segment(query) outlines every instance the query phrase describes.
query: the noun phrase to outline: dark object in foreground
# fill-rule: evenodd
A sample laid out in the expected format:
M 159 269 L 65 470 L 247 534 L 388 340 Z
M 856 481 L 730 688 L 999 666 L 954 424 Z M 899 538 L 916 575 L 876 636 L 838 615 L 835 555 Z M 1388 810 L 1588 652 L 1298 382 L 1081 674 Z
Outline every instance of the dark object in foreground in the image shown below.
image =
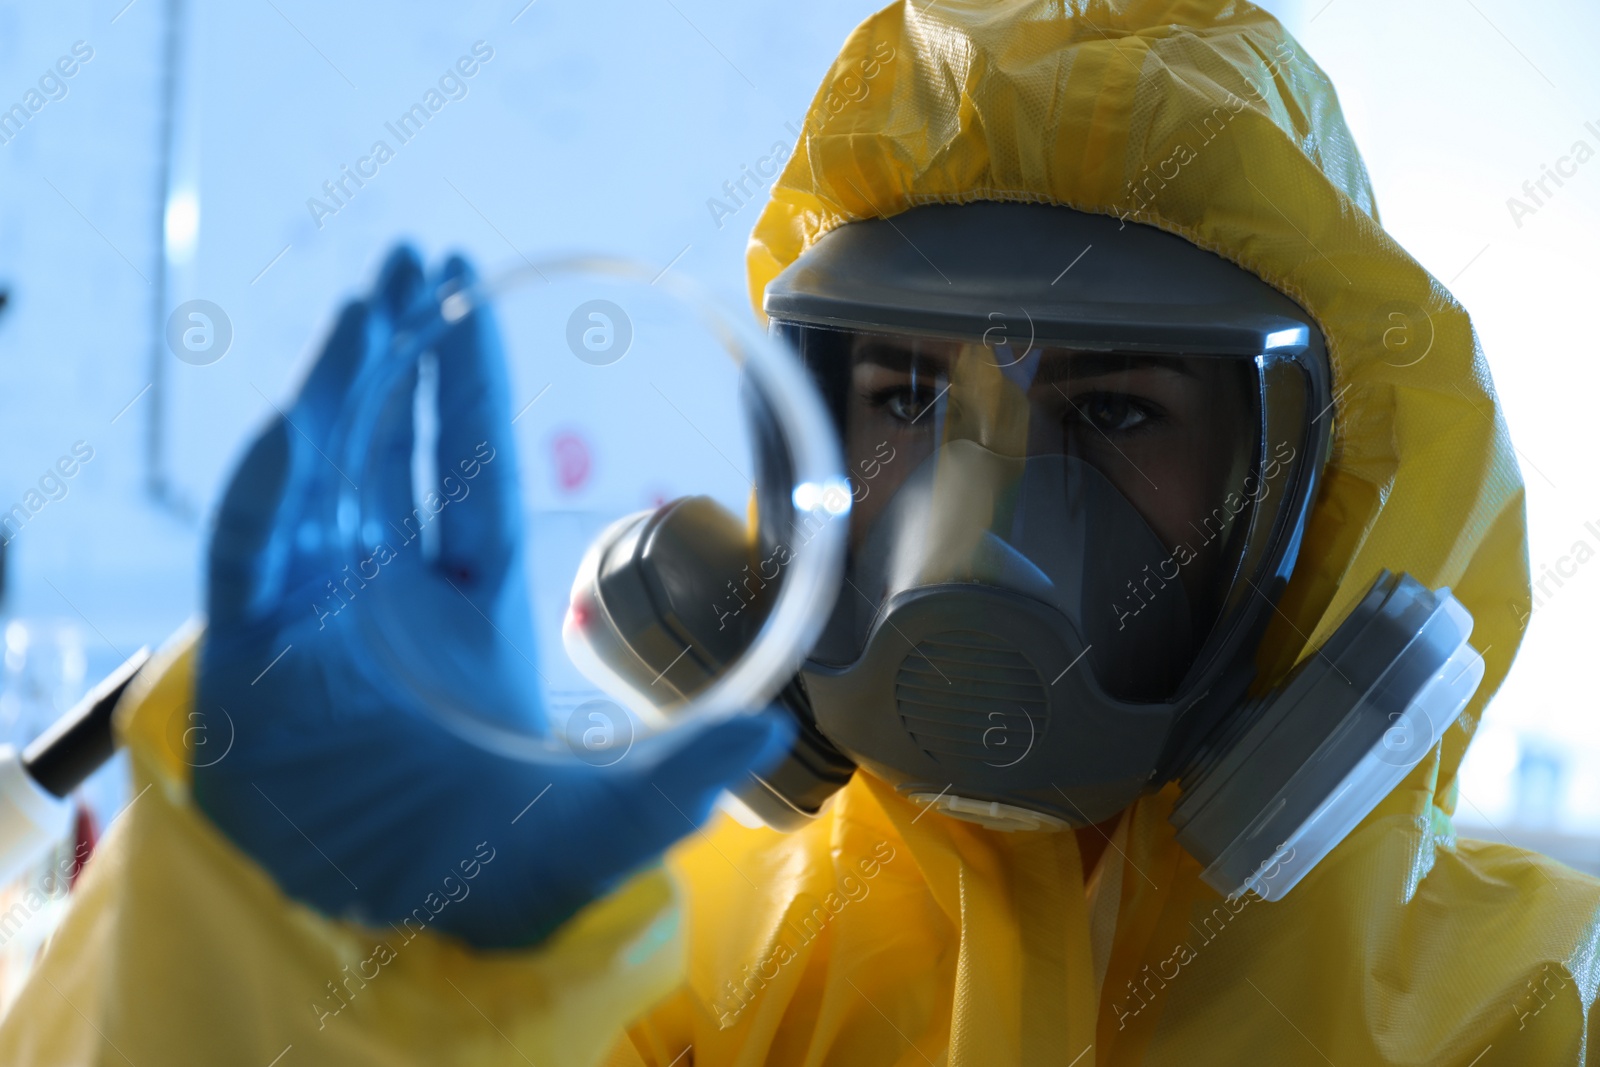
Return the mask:
M 150 658 L 149 648 L 141 648 L 100 683 L 23 751 L 23 767 L 39 785 L 56 797 L 66 798 L 115 753 L 115 742 L 112 727 L 112 715 L 128 685 Z

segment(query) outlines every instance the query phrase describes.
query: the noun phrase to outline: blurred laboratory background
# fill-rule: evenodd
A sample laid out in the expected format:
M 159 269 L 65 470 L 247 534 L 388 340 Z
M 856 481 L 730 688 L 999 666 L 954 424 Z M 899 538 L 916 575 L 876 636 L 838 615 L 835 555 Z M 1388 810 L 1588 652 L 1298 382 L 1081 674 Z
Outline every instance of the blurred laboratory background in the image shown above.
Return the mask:
M 745 307 L 743 255 L 750 226 L 827 65 L 872 0 L 624 0 L 319 5 L 306 0 L 60 0 L 0 6 L 0 501 L 2 535 L 0 740 L 25 741 L 139 645 L 159 643 L 200 609 L 202 548 L 221 485 L 252 433 L 290 394 L 341 302 L 367 284 L 388 246 L 406 236 L 432 260 L 455 248 L 490 267 L 578 251 L 623 255 L 698 279 L 732 309 Z M 1531 846 L 1600 873 L 1600 704 L 1593 675 L 1600 638 L 1600 364 L 1596 331 L 1579 320 L 1594 308 L 1600 223 L 1600 7 L 1507 0 L 1284 0 L 1268 4 L 1331 76 L 1371 173 L 1384 225 L 1471 311 L 1505 408 L 1527 486 L 1535 602 L 1500 606 L 1526 622 L 1526 643 L 1465 764 L 1459 813 L 1463 833 Z M 543 456 L 554 511 L 582 517 L 624 461 L 578 410 L 553 410 Z M 122 766 L 114 764 L 90 783 L 89 802 L 102 827 L 128 799 Z

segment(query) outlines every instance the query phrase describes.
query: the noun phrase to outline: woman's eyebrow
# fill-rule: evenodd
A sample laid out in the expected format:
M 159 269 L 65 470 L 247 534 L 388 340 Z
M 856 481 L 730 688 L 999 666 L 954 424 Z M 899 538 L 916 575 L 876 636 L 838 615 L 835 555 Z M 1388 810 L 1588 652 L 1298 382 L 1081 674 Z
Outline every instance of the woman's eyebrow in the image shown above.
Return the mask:
M 851 363 L 856 366 L 874 366 L 909 374 L 914 369 L 919 374 L 939 374 L 947 369 L 948 361 L 944 355 L 888 342 L 860 344 L 851 354 Z
M 1071 379 L 1094 378 L 1141 370 L 1163 370 L 1195 379 L 1199 377 L 1188 359 L 1149 355 L 1130 355 L 1111 353 L 1051 352 L 1047 350 L 1044 354 L 1034 381 L 1046 383 Z
M 1166 371 L 1194 379 L 1199 377 L 1189 359 L 1169 356 L 1125 353 L 1105 353 L 1041 349 L 1038 368 L 1032 378 L 1034 383 L 1048 383 L 1072 379 L 1087 379 L 1143 370 Z M 887 340 L 862 342 L 850 353 L 851 365 L 875 367 L 906 374 L 937 375 L 948 372 L 949 360 L 947 355 L 924 346 L 912 346 Z

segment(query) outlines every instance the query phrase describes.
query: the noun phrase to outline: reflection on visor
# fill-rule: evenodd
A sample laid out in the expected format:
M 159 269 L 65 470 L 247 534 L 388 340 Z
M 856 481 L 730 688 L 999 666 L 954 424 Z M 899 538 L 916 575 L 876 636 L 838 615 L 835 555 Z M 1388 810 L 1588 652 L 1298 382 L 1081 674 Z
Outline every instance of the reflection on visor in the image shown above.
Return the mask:
M 1074 351 L 782 324 L 822 386 L 844 437 L 847 462 L 855 483 L 847 586 L 814 659 L 842 667 L 859 656 L 874 622 L 897 595 L 942 584 L 978 582 L 1048 604 L 1064 615 L 1088 647 L 1085 664 L 1110 697 L 1155 702 L 1175 693 L 1246 576 L 1254 531 L 1271 530 L 1282 497 L 1271 492 L 1301 439 L 1266 443 L 1262 370 L 1257 360 L 1232 356 Z

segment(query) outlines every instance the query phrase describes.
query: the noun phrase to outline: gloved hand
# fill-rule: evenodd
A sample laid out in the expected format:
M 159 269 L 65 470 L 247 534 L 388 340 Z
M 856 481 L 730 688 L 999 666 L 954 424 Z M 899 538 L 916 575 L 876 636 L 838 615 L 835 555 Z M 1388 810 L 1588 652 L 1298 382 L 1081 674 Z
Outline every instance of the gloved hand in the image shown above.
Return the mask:
M 399 321 L 427 314 L 441 288 L 471 283 L 470 268 L 457 257 L 426 283 L 417 254 L 403 246 L 390 255 L 373 294 L 346 307 L 295 402 L 256 439 L 225 493 L 209 552 L 208 630 L 201 649 L 195 711 L 209 724 L 232 720 L 236 740 L 220 760 L 195 759 L 194 796 L 213 822 L 271 873 L 287 893 L 329 914 L 374 924 L 423 922 L 482 948 L 531 945 L 703 822 L 722 787 L 775 761 L 790 737 L 786 719 L 771 712 L 676 730 L 640 741 L 615 765 L 597 768 L 571 754 L 528 761 L 469 742 L 443 726 L 403 687 L 377 676 L 357 631 L 381 602 L 408 645 L 427 650 L 431 674 L 533 731 L 545 726 L 533 664 L 532 624 L 523 572 L 520 502 L 504 365 L 494 325 L 481 310 L 454 322 L 437 345 L 438 477 L 470 478 L 470 495 L 435 512 L 412 502 L 412 436 L 383 443 L 375 476 L 387 510 L 437 526 L 437 535 L 399 541 L 411 528 L 397 518 L 389 555 L 367 589 L 336 536 L 338 493 L 351 473 L 335 466 L 331 429 L 348 392 L 388 351 Z

